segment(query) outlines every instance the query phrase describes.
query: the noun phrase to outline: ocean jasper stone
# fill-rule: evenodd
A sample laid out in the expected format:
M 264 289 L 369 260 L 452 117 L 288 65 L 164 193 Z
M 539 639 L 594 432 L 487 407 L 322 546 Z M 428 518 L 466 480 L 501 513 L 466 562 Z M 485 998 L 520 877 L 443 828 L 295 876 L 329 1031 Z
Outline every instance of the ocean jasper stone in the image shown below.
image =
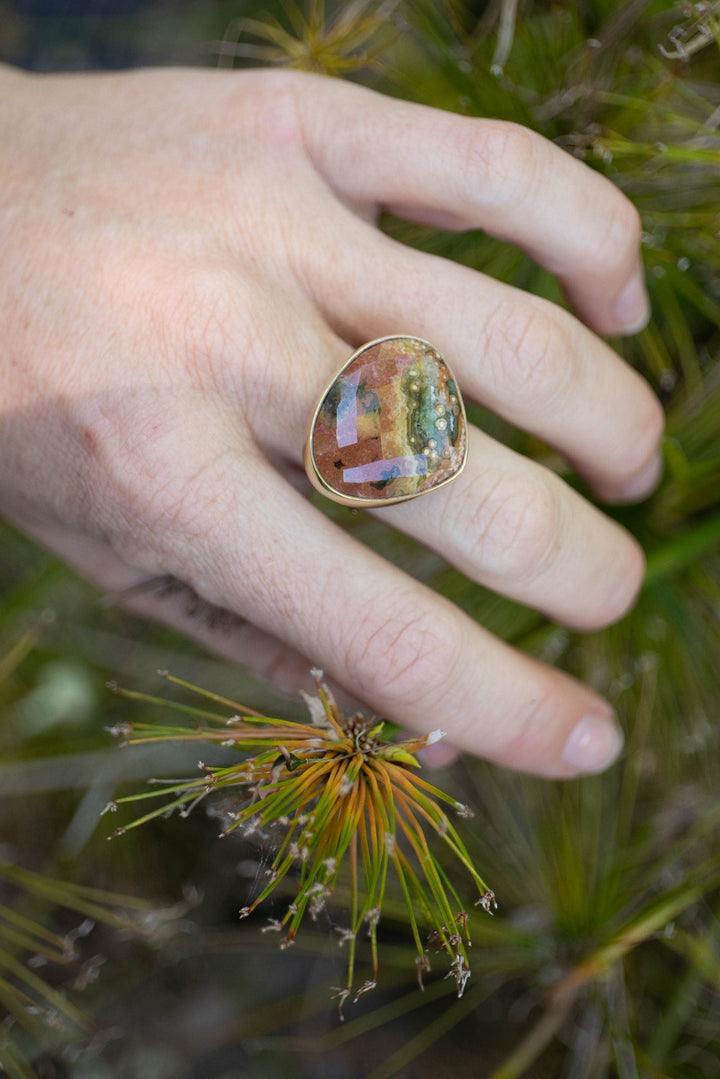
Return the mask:
M 446 483 L 460 472 L 466 459 L 467 435 L 464 408 L 457 385 L 441 354 L 430 344 L 414 337 L 396 336 L 369 343 L 353 355 L 328 388 L 316 412 L 307 449 L 308 472 L 316 487 L 331 499 L 342 502 L 355 499 L 367 505 L 384 505 L 416 496 Z

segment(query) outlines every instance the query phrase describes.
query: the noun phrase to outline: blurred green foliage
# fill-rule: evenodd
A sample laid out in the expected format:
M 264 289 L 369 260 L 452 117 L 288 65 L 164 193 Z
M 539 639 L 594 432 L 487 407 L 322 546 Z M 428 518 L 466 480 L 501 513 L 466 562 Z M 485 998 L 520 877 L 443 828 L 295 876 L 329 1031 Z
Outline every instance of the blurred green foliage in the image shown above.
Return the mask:
M 185 775 L 195 764 L 192 754 L 117 752 L 102 728 L 126 717 L 127 705 L 104 694 L 106 677 L 148 690 L 159 666 L 266 710 L 291 715 L 296 705 L 279 700 L 243 674 L 207 657 L 166 630 L 153 630 L 112 608 L 102 608 L 92 590 L 7 526 L 0 533 L 0 861 L 160 901 L 176 900 L 189 883 L 205 893 L 190 930 L 165 942 L 157 959 L 112 935 L 102 941 L 109 961 L 80 1002 L 98 1028 L 116 1033 L 100 1047 L 63 1054 L 42 1040 L 21 1042 L 27 1060 L 40 1076 L 296 1076 L 480 1075 L 537 1077 L 714 1079 L 720 1070 L 720 906 L 718 704 L 720 581 L 720 109 L 719 5 L 630 0 L 350 3 L 237 2 L 160 4 L 135 17 L 44 21 L 1 7 L 5 57 L 42 66 L 92 66 L 115 45 L 138 62 L 281 63 L 348 76 L 389 93 L 470 115 L 499 117 L 529 125 L 610 178 L 632 198 L 643 217 L 643 250 L 655 318 L 637 338 L 612 344 L 650 379 L 667 406 L 666 473 L 659 491 L 642 506 L 616 511 L 649 553 L 647 581 L 634 612 L 605 632 L 578 636 L 471 584 L 436 558 L 366 517 L 326 507 L 348 529 L 437 588 L 502 637 L 585 678 L 615 702 L 629 737 L 623 761 L 605 776 L 564 784 L 535 781 L 465 759 L 440 781 L 478 811 L 465 837 L 502 904 L 498 917 L 471 920 L 473 980 L 461 1002 L 452 1001 L 452 985 L 434 980 L 421 996 L 406 973 L 412 962 L 399 894 L 384 928 L 384 995 L 358 1005 L 341 1029 L 328 1014 L 327 989 L 339 961 L 323 932 L 281 957 L 256 927 L 235 920 L 267 856 L 263 849 L 212 843 L 218 824 L 199 815 L 185 822 L 157 822 L 119 844 L 107 845 L 97 815 L 107 800 L 152 775 Z M 522 254 L 479 232 L 448 235 L 388 218 L 383 226 L 399 239 L 563 303 L 557 283 Z M 494 434 L 573 478 L 546 447 L 478 410 L 475 415 Z M 49 932 L 65 932 L 63 887 L 38 911 Z M 0 882 L 0 902 L 17 911 L 19 891 Z

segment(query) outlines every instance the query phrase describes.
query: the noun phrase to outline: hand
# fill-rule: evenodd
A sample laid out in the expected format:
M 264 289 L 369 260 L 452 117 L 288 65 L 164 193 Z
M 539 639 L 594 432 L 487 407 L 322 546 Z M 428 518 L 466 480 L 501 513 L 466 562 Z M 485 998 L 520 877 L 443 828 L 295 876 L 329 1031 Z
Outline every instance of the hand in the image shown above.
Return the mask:
M 470 119 L 389 99 L 353 85 L 287 72 L 152 71 L 109 75 L 27 76 L 5 68 L 0 72 L 0 322 L 4 347 L 0 370 L 0 507 L 7 516 L 106 590 L 123 590 L 165 573 L 188 583 L 200 597 L 247 620 L 218 639 L 175 598 L 136 591 L 131 607 L 180 628 L 295 689 L 313 662 L 380 714 L 420 730 L 442 727 L 453 744 L 501 763 L 552 777 L 604 768 L 620 747 L 611 709 L 587 687 L 498 641 L 447 602 L 348 536 L 308 502 L 301 457 L 307 423 L 321 391 L 358 343 L 398 331 L 429 339 L 445 354 L 466 394 L 555 446 L 606 500 L 634 499 L 650 491 L 658 476 L 662 413 L 648 386 L 584 325 L 561 309 L 456 264 L 403 247 L 374 228 L 380 208 L 447 229 L 479 227 L 520 246 L 559 277 L 582 320 L 599 333 L 633 331 L 648 317 L 638 252 L 639 220 L 630 203 L 605 180 L 531 132 L 502 122 Z M 604 626 L 627 611 L 641 583 L 644 557 L 635 541 L 550 472 L 472 429 L 467 468 L 455 482 L 426 498 L 377 511 L 379 517 L 438 551 L 471 578 L 582 630 Z

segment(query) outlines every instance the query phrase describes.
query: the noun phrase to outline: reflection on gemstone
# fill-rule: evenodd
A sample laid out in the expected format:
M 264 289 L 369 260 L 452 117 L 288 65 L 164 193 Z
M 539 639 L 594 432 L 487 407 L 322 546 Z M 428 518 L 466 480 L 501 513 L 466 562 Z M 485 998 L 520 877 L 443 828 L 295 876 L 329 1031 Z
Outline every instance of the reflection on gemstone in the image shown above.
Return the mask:
M 361 373 L 357 371 L 349 375 L 342 387 L 340 400 L 337 411 L 337 443 L 340 448 L 358 442 L 357 417 L 357 386 Z
M 351 358 L 327 391 L 316 414 L 310 441 L 310 460 L 316 481 L 329 497 L 384 503 L 411 497 L 438 486 L 457 475 L 464 463 L 466 452 L 466 423 L 460 394 L 445 361 L 431 345 L 416 338 L 399 336 L 368 344 Z
M 423 456 L 417 455 L 413 457 L 398 457 L 386 460 L 378 460 L 362 465 L 343 470 L 342 480 L 344 484 L 356 484 L 374 481 L 388 481 L 403 475 L 425 474 L 427 470 L 426 460 Z

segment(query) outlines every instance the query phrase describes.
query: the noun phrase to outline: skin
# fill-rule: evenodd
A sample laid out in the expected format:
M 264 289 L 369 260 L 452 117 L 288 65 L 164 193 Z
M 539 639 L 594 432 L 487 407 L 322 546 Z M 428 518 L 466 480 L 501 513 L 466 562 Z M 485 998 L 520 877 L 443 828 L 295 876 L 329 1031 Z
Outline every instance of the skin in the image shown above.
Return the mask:
M 620 749 L 609 705 L 583 685 L 498 641 L 449 603 L 350 537 L 310 504 L 301 463 L 306 424 L 326 383 L 361 342 L 398 331 L 429 339 L 447 356 L 467 399 L 479 401 L 548 442 L 608 501 L 634 500 L 648 494 L 658 479 L 662 412 L 649 387 L 596 334 L 634 332 L 649 316 L 639 260 L 639 220 L 634 208 L 610 183 L 534 133 L 503 122 L 465 118 L 388 98 L 349 84 L 288 72 L 143 71 L 123 74 L 30 76 L 3 67 L 0 71 L 0 448 L 0 512 L 108 592 L 124 591 L 130 608 L 174 626 L 296 691 L 313 663 L 378 713 L 421 731 L 442 727 L 454 745 L 511 767 L 551 777 L 604 768 Z M 470 578 L 581 630 L 603 627 L 628 611 L 641 583 L 645 563 L 636 541 L 549 471 L 472 429 L 467 467 L 457 481 L 426 498 L 373 512 L 450 560 Z M 521 247 L 560 278 L 578 316 L 453 263 L 405 248 L 375 229 L 381 209 L 446 229 L 482 228 Z M 182 598 L 136 587 L 165 573 L 186 582 L 200 597 L 243 618 L 221 637 L 188 614 Z

